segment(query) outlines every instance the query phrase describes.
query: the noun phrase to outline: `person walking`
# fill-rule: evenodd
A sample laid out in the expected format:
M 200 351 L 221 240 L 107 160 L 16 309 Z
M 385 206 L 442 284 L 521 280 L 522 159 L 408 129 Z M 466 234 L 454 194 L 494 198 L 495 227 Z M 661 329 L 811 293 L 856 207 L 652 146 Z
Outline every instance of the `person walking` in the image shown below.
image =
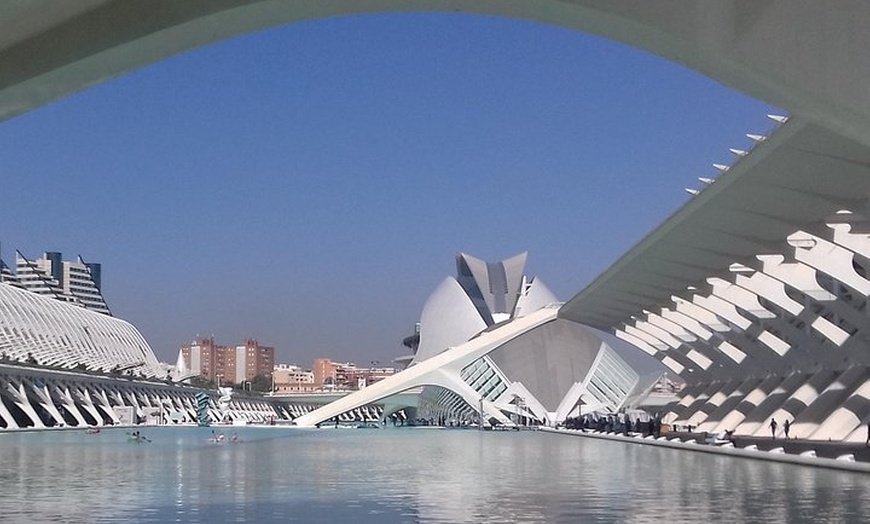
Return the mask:
M 772 437 L 775 441 L 776 433 L 776 432 L 778 425 L 775 419 L 776 418 L 772 418 L 769 425 L 771 430 Z
M 784 435 L 786 439 L 789 439 L 790 422 L 787 418 L 783 425 Z

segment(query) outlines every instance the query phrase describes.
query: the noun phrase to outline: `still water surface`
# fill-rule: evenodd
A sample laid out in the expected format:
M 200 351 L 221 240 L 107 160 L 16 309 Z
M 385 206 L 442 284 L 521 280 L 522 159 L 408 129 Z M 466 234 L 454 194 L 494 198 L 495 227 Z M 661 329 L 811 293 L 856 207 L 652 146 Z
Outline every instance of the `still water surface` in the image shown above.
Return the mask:
M 784 522 L 795 523 L 868 522 L 870 511 L 870 479 L 868 475 L 535 432 L 480 432 L 472 430 L 396 429 L 341 429 L 239 428 L 239 443 L 210 444 L 210 428 L 146 428 L 143 433 L 151 443 L 129 443 L 124 429 L 109 429 L 96 436 L 72 431 L 0 434 L 0 522 L 145 523 L 293 522 L 316 523 L 498 523 L 521 522 L 608 523 Z

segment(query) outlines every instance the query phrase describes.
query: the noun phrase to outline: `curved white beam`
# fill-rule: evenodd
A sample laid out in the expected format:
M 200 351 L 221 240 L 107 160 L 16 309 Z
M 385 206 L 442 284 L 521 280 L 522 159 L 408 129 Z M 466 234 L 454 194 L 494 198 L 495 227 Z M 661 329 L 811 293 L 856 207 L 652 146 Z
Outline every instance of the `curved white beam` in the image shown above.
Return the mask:
M 870 136 L 870 104 L 862 87 L 870 84 L 870 64 L 863 50 L 870 47 L 866 28 L 870 13 L 860 0 L 842 0 L 834 10 L 822 4 L 774 0 L 758 4 L 727 0 L 688 6 L 682 2 L 606 2 L 599 0 L 544 0 L 533 2 L 498 0 L 434 0 L 410 3 L 403 0 L 203 0 L 130 2 L 122 0 L 48 0 L 37 3 L 13 3 L 0 11 L 0 120 L 119 74 L 182 51 L 242 33 L 294 21 L 354 13 L 410 10 L 436 10 L 484 13 L 552 23 L 613 39 L 654 53 L 687 66 L 746 93 L 812 119 L 832 129 L 861 141 Z
M 377 401 L 412 388 L 429 385 L 443 387 L 463 396 L 472 407 L 476 407 L 481 400 L 478 394 L 460 378 L 460 371 L 469 364 L 513 339 L 537 327 L 557 319 L 558 308 L 544 308 L 524 317 L 516 319 L 494 329 L 485 332 L 464 344 L 449 349 L 374 384 L 328 404 L 296 419 L 295 423 L 300 426 L 313 426 L 346 412 Z M 491 402 L 483 399 L 484 409 L 488 417 L 504 418 Z M 510 421 L 503 419 L 502 424 L 511 425 Z

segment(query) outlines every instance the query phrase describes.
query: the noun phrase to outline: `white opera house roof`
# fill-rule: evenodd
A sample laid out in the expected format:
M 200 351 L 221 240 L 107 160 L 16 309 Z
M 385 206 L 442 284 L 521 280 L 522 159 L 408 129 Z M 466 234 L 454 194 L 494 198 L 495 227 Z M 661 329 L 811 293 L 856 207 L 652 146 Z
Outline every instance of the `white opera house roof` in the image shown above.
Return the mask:
M 24 362 L 35 362 L 41 365 L 73 369 L 78 367 L 101 372 L 120 371 L 143 376 L 164 378 L 166 372 L 143 337 L 133 325 L 121 319 L 89 310 L 85 308 L 24 290 L 5 283 L 0 283 L 0 353 L 8 359 Z

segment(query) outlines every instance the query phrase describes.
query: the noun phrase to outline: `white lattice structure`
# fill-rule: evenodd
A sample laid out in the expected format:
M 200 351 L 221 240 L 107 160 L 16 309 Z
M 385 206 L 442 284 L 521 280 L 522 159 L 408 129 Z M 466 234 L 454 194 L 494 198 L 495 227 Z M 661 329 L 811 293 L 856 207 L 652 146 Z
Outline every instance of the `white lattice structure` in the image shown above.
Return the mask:
M 121 424 L 197 424 L 197 394 L 201 389 L 129 377 L 116 377 L 72 371 L 54 370 L 14 363 L 0 364 L 0 429 L 99 426 Z M 212 421 L 224 421 L 228 423 L 268 423 L 291 419 L 292 415 L 284 402 L 250 395 L 233 395 L 229 401 L 222 401 L 215 390 L 209 393 L 207 412 Z M 129 412 L 133 417 L 124 419 L 123 412 Z
M 88 369 L 103 371 L 121 370 L 151 377 L 163 377 L 166 373 L 146 341 L 135 327 L 126 321 L 33 293 L 5 284 L 0 284 L 0 353 L 5 354 L 6 358 L 19 361 L 34 361 L 42 365 L 72 368 L 84 366 Z
M 702 431 L 733 431 L 738 435 L 768 435 L 770 419 L 778 420 L 780 436 L 786 419 L 790 422 L 790 437 L 864 443 L 870 416 L 870 244 L 870 147 L 846 140 L 804 119 L 776 117 L 777 127 L 769 136 L 748 135 L 754 144 L 730 166 L 720 165 L 721 174 L 562 308 L 559 316 L 608 330 L 657 359 L 688 382 L 680 401 L 668 409 L 665 420 Z

